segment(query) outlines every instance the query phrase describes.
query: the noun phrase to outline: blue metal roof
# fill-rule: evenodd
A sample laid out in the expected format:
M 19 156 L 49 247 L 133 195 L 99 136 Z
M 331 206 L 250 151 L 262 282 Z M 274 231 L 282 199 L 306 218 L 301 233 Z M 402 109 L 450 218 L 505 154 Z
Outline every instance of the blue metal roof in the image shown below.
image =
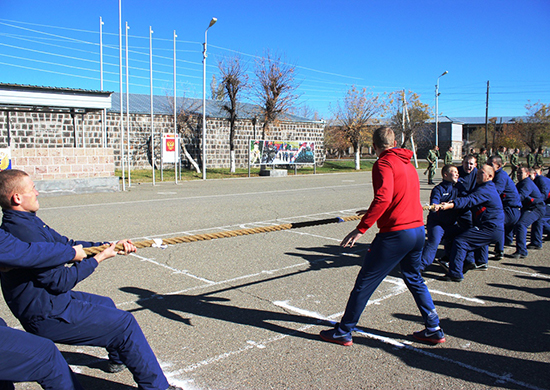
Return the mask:
M 140 94 L 129 94 L 129 112 L 135 114 L 150 114 L 151 110 L 150 95 Z M 173 115 L 173 96 L 153 95 L 153 114 Z M 261 118 L 261 107 L 257 105 L 246 103 L 239 103 L 237 111 L 238 118 L 243 119 Z M 178 108 L 182 107 L 187 111 L 198 115 L 202 115 L 202 99 L 198 99 L 177 97 L 176 104 Z M 223 109 L 224 101 L 206 100 L 206 116 L 212 118 L 228 118 L 227 112 Z M 112 102 L 110 112 L 120 113 L 120 93 L 113 93 L 111 97 Z M 287 114 L 280 119 L 295 122 L 318 122 L 313 120 L 290 114 Z M 124 111 L 126 111 L 126 94 L 123 94 L 123 103 Z

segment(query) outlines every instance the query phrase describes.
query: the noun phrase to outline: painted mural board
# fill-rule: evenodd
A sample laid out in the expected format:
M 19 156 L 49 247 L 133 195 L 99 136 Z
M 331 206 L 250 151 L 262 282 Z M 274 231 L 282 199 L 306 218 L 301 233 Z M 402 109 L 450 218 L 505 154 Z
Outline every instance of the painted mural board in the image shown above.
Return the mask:
M 258 140 L 250 140 L 250 165 L 287 165 L 298 164 L 302 165 L 309 164 L 315 164 L 315 142 L 299 141 L 280 141 Z

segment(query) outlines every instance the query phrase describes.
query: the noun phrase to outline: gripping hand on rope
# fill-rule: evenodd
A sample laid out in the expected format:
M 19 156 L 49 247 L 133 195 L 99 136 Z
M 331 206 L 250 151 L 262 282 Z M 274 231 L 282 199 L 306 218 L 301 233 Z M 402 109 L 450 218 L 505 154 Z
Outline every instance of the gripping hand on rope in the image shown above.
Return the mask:
M 345 248 L 350 246 L 350 248 L 354 246 L 357 240 L 361 238 L 363 234 L 357 229 L 355 229 L 347 235 L 342 241 L 340 245 L 341 246 Z M 358 210 L 356 213 L 357 216 L 361 216 L 365 214 L 369 210 Z
M 101 252 L 95 255 L 94 257 L 99 264 L 104 260 L 114 257 L 118 254 L 123 255 L 127 255 L 128 253 L 132 253 L 138 251 L 134 245 L 131 240 L 122 240 L 115 243 L 111 243 L 110 246 L 105 249 Z M 117 246 L 123 248 L 117 251 Z

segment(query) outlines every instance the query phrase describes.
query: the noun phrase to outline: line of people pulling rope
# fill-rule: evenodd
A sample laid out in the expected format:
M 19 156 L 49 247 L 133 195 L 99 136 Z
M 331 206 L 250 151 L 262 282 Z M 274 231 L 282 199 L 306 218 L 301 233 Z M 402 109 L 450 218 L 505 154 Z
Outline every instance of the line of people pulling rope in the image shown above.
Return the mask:
M 516 259 L 526 258 L 529 250 L 542 250 L 544 233 L 550 234 L 550 179 L 542 175 L 540 168 L 519 167 L 517 173 L 518 181 L 516 185 L 503 168 L 502 158 L 497 155 L 492 156 L 482 165 L 476 169 L 476 156 L 466 155 L 458 168 L 452 165 L 445 165 L 441 171 L 443 181 L 433 188 L 430 197 L 432 208 L 427 219 L 427 239 L 422 256 L 422 272 L 434 262 L 439 244 L 443 242 L 445 249 L 445 256 L 436 260 L 445 271 L 443 280 L 461 282 L 464 278 L 464 273 L 470 270 L 488 270 L 489 246 L 494 244 L 494 260 L 501 260 L 504 255 L 504 246 L 515 247 L 515 251 L 511 256 Z M 527 232 L 531 227 L 530 242 L 527 244 Z
M 487 268 L 488 245 L 495 243 L 495 258 L 502 258 L 504 247 L 516 237 L 516 259 L 527 256 L 527 250 L 542 248 L 542 230 L 550 232 L 545 204 L 550 188 L 547 182 L 524 167 L 518 174 L 520 181 L 516 187 L 507 174 L 502 172 L 502 160 L 495 155 L 477 171 L 475 156 L 467 156 L 459 169 L 448 164 L 442 168 L 443 181 L 433 189 L 431 196 L 433 210 L 428 217 L 426 238 L 418 175 L 411 162 L 412 151 L 397 148 L 393 131 L 382 126 L 373 133 L 373 146 L 378 158 L 372 169 L 374 197 L 368 209 L 357 213 L 363 215 L 358 226 L 343 239 L 341 247 L 352 247 L 375 222 L 380 229 L 366 254 L 342 318 L 334 328 L 320 331 L 322 340 L 348 346 L 353 344 L 352 334 L 372 294 L 385 277 L 399 264 L 406 285 L 413 295 L 424 321 L 425 329 L 413 333 L 414 339 L 431 344 L 442 344 L 446 340 L 431 296 L 421 274 L 434 260 L 437 248 L 442 239 L 446 239 L 449 261 L 438 261 L 447 269 L 443 280 L 462 281 L 465 270 Z M 12 313 L 18 318 L 26 332 L 10 328 L 0 319 L 0 390 L 13 389 L 13 382 L 36 381 L 45 389 L 66 390 L 82 388 L 54 343 L 105 347 L 109 357 L 106 371 L 115 373 L 128 367 L 140 389 L 157 390 L 180 389 L 169 384 L 136 320 L 130 313 L 117 309 L 110 298 L 71 290 L 76 284 L 91 274 L 102 260 L 136 251 L 135 245 L 128 240 L 113 243 L 93 257 L 87 257 L 82 247 L 94 247 L 106 244 L 102 242 L 73 241 L 57 233 L 35 215 L 39 208 L 38 194 L 30 177 L 22 171 L 9 170 L 0 172 L 0 205 L 3 211 L 3 222 L 0 231 L 0 277 L 3 295 Z M 527 228 L 532 225 L 531 244 L 526 244 Z M 537 184 L 544 185 L 543 196 Z M 71 268 L 64 265 L 73 261 Z

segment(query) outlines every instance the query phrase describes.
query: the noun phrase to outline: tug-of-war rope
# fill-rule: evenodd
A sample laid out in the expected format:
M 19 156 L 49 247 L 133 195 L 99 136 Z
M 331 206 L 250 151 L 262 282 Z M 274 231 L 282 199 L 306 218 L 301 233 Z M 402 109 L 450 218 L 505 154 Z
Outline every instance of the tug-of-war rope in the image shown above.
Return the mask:
M 337 223 L 353 221 L 362 219 L 362 215 L 354 215 L 356 216 L 337 217 L 311 221 L 289 223 L 270 226 L 241 229 L 236 230 L 176 237 L 162 239 L 162 245 L 172 245 L 192 242 L 234 237 L 293 229 Z M 107 244 L 102 246 L 83 248 L 87 255 L 94 255 L 100 253 L 109 246 Z M 133 243 L 138 249 L 150 247 L 159 242 L 152 239 Z M 423 210 L 433 210 L 433 206 L 423 206 Z M 115 250 L 123 250 L 123 245 L 117 245 Z

